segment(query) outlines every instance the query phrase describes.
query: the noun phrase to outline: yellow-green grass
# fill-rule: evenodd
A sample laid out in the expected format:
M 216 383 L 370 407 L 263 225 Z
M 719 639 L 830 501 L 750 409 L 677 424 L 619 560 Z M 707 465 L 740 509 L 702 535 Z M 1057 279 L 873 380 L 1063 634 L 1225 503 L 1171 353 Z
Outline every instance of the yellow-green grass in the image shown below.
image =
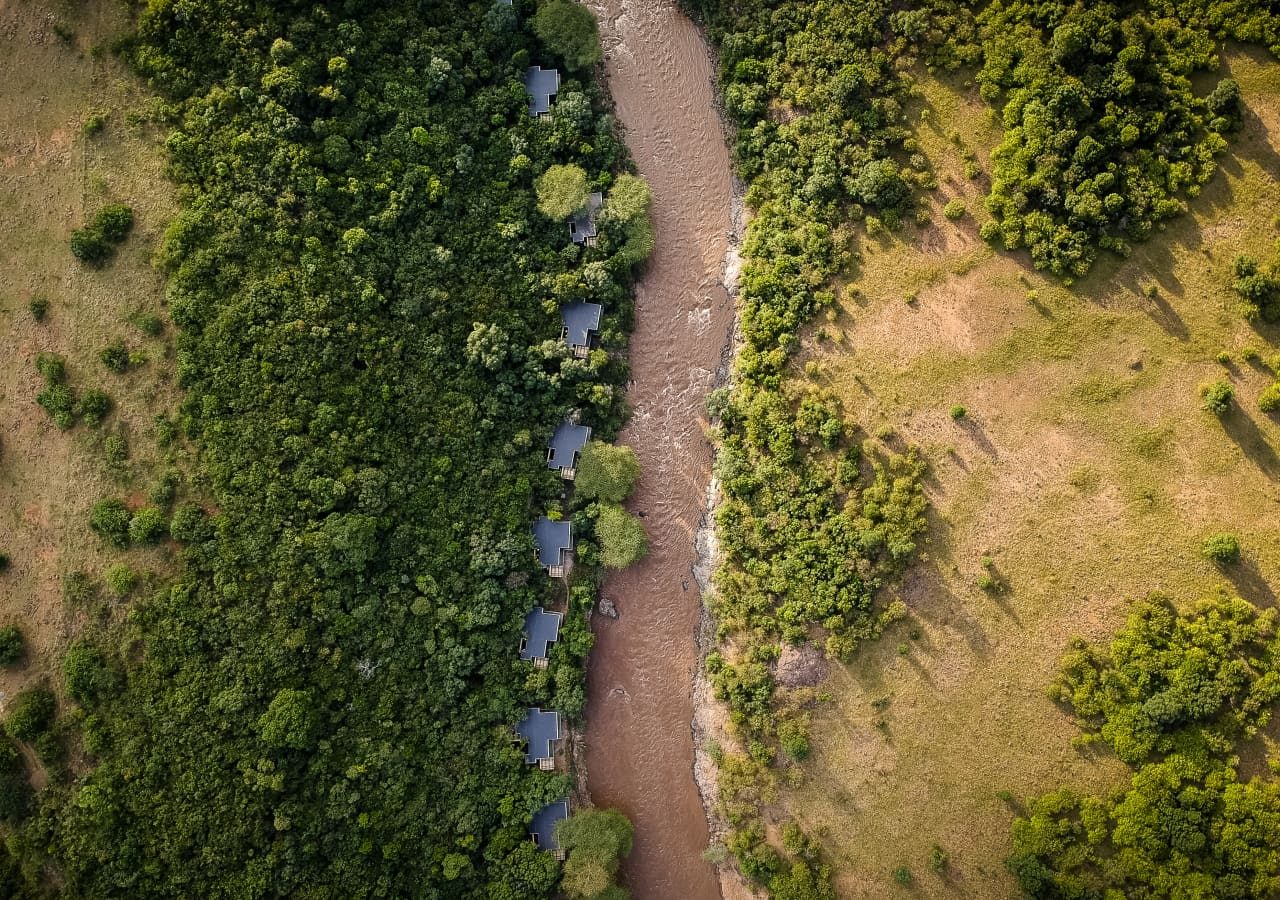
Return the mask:
M 0 575 L 0 625 L 17 624 L 26 634 L 28 651 L 24 664 L 0 673 L 0 689 L 6 697 L 37 679 L 57 680 L 55 673 L 61 649 L 95 613 L 63 604 L 63 583 L 68 572 L 82 570 L 95 577 L 120 560 L 155 578 L 173 568 L 167 548 L 122 552 L 105 549 L 88 528 L 89 509 L 99 497 L 114 495 L 144 503 L 160 454 L 152 433 L 153 416 L 174 406 L 176 391 L 172 384 L 172 329 L 160 338 L 148 337 L 125 320 L 136 311 L 163 314 L 163 280 L 150 263 L 158 240 L 175 207 L 172 191 L 163 177 L 162 132 L 131 117 L 144 104 L 147 94 L 107 47 L 127 25 L 121 4 L 105 0 L 72 4 L 0 0 L 0 209 L 0 461 L 0 550 L 11 556 L 10 570 Z M 97 431 L 80 425 L 63 434 L 34 402 L 42 386 L 34 362 L 41 350 L 66 356 L 69 382 L 79 393 L 96 386 L 111 395 L 116 408 Z M 136 225 L 114 261 L 98 271 L 76 263 L 68 248 L 69 233 L 106 202 L 125 202 L 134 209 Z M 111 373 L 98 361 L 98 350 L 118 336 L 148 359 L 124 376 Z M 132 453 L 124 471 L 112 473 L 103 458 L 102 441 L 110 434 L 125 435 Z M 35 323 L 28 304 L 35 297 L 47 298 L 50 307 L 44 324 Z M 106 127 L 91 137 L 84 133 L 84 121 L 95 112 L 106 116 Z
M 953 129 L 986 169 L 997 126 L 972 88 L 924 77 L 924 102 L 934 111 L 917 136 L 939 175 L 931 225 L 869 244 L 832 320 L 816 324 L 796 372 L 842 397 L 852 418 L 893 445 L 919 444 L 929 455 L 930 526 L 920 562 L 893 591 L 907 600 L 913 618 L 834 673 L 828 684 L 834 699 L 817 714 L 806 782 L 783 797 L 789 812 L 825 838 L 842 896 L 1008 897 L 1017 889 L 1001 866 L 1017 801 L 1064 784 L 1101 791 L 1125 778 L 1126 769 L 1105 754 L 1074 750 L 1075 725 L 1044 694 L 1071 636 L 1105 640 L 1123 621 L 1127 600 L 1159 590 L 1185 602 L 1222 589 L 1268 605 L 1280 580 L 1279 426 L 1255 407 L 1272 374 L 1243 358 L 1247 346 L 1274 354 L 1274 334 L 1258 332 L 1243 320 L 1230 287 L 1232 259 L 1240 252 L 1269 255 L 1280 214 L 1280 67 L 1260 54 L 1232 51 L 1227 67 L 1243 88 L 1252 113 L 1217 176 L 1184 216 L 1124 260 L 1103 259 L 1090 276 L 1069 289 L 1033 271 L 1024 255 L 993 252 L 977 239 L 985 179 L 964 178 Z M 1200 556 L 1202 539 L 1219 529 L 1237 532 L 1247 553 L 1243 564 L 1221 571 Z M 1238 403 L 1223 421 L 1200 409 L 1199 385 L 1222 377 L 1234 384 Z M 942 217 L 942 205 L 961 196 L 970 212 L 956 223 Z M 927 857 L 936 843 L 951 857 L 943 875 L 930 871 Z M 896 886 L 892 873 L 900 865 L 913 871 L 911 888 Z M 996 587 L 979 587 L 985 573 Z

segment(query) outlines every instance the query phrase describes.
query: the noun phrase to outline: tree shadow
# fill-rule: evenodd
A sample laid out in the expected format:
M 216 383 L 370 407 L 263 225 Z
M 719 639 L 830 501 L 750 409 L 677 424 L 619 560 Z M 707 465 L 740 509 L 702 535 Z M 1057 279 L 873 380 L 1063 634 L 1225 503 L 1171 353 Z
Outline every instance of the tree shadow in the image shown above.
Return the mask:
M 1278 604 L 1275 592 L 1263 577 L 1254 559 L 1245 557 L 1236 564 L 1222 568 L 1222 573 L 1232 584 L 1240 597 L 1260 607 L 1274 607 Z
M 980 424 L 967 416 L 956 421 L 959 426 L 970 438 L 978 448 L 988 455 L 994 460 L 999 458 L 998 450 L 986 435 Z
M 1223 428 L 1241 450 L 1268 478 L 1275 479 L 1280 478 L 1280 458 L 1256 424 L 1237 404 L 1222 419 Z

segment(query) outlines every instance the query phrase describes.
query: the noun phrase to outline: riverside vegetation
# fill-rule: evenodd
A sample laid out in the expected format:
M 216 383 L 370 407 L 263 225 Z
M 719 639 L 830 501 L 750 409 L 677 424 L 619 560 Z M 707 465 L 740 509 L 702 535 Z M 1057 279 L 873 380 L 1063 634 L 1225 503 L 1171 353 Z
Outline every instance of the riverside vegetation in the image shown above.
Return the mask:
M 170 514 L 173 486 L 149 506 L 107 496 L 92 508 L 91 525 L 117 553 L 171 537 L 182 550 L 177 578 L 134 605 L 122 626 L 89 630 L 65 654 L 59 691 L 34 687 L 8 704 L 7 735 L 36 749 L 49 783 L 31 797 L 21 756 L 5 743 L 3 883 L 7 895 L 166 896 L 340 896 L 539 897 L 554 893 L 562 875 L 552 855 L 536 851 L 525 833 L 532 811 L 569 790 L 569 776 L 530 769 L 510 742 L 510 725 L 532 704 L 579 716 L 598 557 L 619 566 L 643 552 L 643 535 L 616 513 L 633 476 L 624 455 L 601 449 L 597 494 L 574 519 L 584 540 L 560 638 L 544 671 L 516 659 L 522 618 L 530 606 L 566 599 L 534 566 L 528 529 L 533 510 L 558 508 L 563 485 L 542 459 L 545 438 L 571 408 L 608 439 L 622 423 L 630 273 L 651 245 L 645 190 L 623 173 L 628 159 L 591 79 L 565 78 L 552 122 L 531 119 L 520 77 L 528 65 L 559 62 L 526 28 L 532 5 L 450 2 L 331 7 L 286 3 L 253 8 L 205 0 L 195 6 L 153 2 L 118 49 L 163 95 L 150 114 L 169 128 L 168 160 L 182 203 L 158 250 L 178 337 L 177 379 L 185 393 L 178 418 L 156 422 L 160 441 L 188 443 L 199 454 L 194 486 Z M 571 818 L 562 837 L 572 854 L 563 889 L 575 896 L 621 897 L 611 880 L 632 839 L 625 819 L 604 812 Z M 552 166 L 574 166 L 593 189 L 622 185 L 589 249 L 569 244 L 566 223 L 540 213 L 536 178 Z M 558 338 L 560 303 L 581 298 L 603 304 L 602 348 L 576 360 Z M 108 207 L 72 238 L 72 251 L 86 264 L 106 266 L 132 223 L 126 207 Z M 43 404 L 63 428 L 105 411 L 70 392 L 60 359 L 42 356 Z M 542 34 L 564 17 L 583 62 L 581 9 L 563 4 L 535 23 Z M 138 579 L 124 560 L 108 572 L 109 587 L 128 596 Z M 131 362 L 110 346 L 101 361 L 115 372 Z
M 975 81 L 1003 129 L 993 148 L 980 236 L 999 250 L 1026 250 L 1029 263 L 1069 284 L 1090 272 L 1104 253 L 1123 258 L 1181 214 L 1213 176 L 1245 113 L 1239 86 L 1230 78 L 1212 78 L 1224 41 L 1249 41 L 1280 54 L 1280 19 L 1264 3 L 1160 2 L 1091 5 L 1027 2 L 864 4 L 691 1 L 719 51 L 724 100 L 733 126 L 735 157 L 754 216 L 747 230 L 740 290 L 743 340 L 732 389 L 712 397 L 711 411 L 719 417 L 719 472 L 726 496 L 717 521 L 724 557 L 714 602 L 722 645 L 706 661 L 718 697 L 727 703 L 739 752 L 712 747 L 720 767 L 720 809 L 732 828 L 727 842 L 742 872 L 780 897 L 830 897 L 830 869 L 815 838 L 784 817 L 779 842 L 770 838 L 759 808 L 776 798 L 778 769 L 790 780 L 809 752 L 814 688 L 778 688 L 771 673 L 784 644 L 821 640 L 829 656 L 845 658 L 907 610 L 879 589 L 911 560 L 924 526 L 920 456 L 888 435 L 874 442 L 843 416 L 835 393 L 790 363 L 813 316 L 858 292 L 860 231 L 874 239 L 930 216 L 924 196 L 939 184 L 904 112 L 917 95 L 921 71 L 958 73 Z M 1070 872 L 1055 882 L 1055 856 L 1022 885 L 1036 896 L 1069 896 Z M 977 154 L 967 153 L 965 175 L 978 179 Z M 945 218 L 963 219 L 966 207 L 953 200 Z M 1246 260 L 1237 273 L 1249 279 L 1262 267 Z M 1029 872 L 1024 847 L 1009 864 Z M 1265 876 L 1241 897 L 1265 894 Z M 912 873 L 901 867 L 892 880 L 909 885 Z M 997 593 L 1001 582 L 987 571 L 982 578 Z M 1262 282 L 1247 281 L 1243 290 L 1263 294 Z M 1159 788 L 1171 799 L 1177 786 L 1165 779 Z M 1205 854 L 1222 835 L 1205 833 Z M 1263 790 L 1258 800 L 1267 811 L 1273 795 Z

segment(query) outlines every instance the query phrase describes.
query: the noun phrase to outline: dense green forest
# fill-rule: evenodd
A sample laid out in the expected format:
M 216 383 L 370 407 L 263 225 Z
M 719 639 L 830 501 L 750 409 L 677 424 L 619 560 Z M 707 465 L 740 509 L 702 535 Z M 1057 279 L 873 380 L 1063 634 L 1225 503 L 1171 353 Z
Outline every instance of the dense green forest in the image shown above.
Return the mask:
M 1085 731 L 1084 742 L 1102 741 L 1135 770 L 1129 785 L 1106 797 L 1082 796 L 1063 788 L 1032 800 L 1026 814 L 1013 825 L 1014 850 L 1007 863 L 1029 896 L 1090 899 L 1114 896 L 1139 898 L 1172 896 L 1234 898 L 1274 896 L 1280 889 L 1280 783 L 1271 777 L 1241 778 L 1236 750 L 1268 722 L 1280 691 L 1280 647 L 1273 608 L 1262 613 L 1241 599 L 1216 598 L 1202 601 L 1181 616 L 1166 598 L 1152 597 L 1134 604 L 1125 626 L 1106 647 L 1077 642 L 1064 660 L 1050 695 L 1069 706 Z
M 993 152 L 983 238 L 1007 250 L 1028 250 L 1031 264 L 1069 281 L 1087 272 L 1101 249 L 1123 256 L 1197 196 L 1245 114 L 1239 88 L 1230 78 L 1192 79 L 1216 69 L 1222 40 L 1251 41 L 1280 54 L 1280 18 L 1269 3 L 1161 0 L 1115 4 L 930 0 L 914 4 L 686 0 L 717 46 L 725 106 L 734 130 L 733 151 L 753 214 L 744 243 L 740 301 L 743 339 L 732 388 L 711 398 L 720 422 L 718 470 L 726 496 L 717 521 L 724 557 L 715 604 L 723 647 L 707 659 L 717 694 L 728 703 L 748 754 L 721 754 L 721 809 L 735 830 L 728 840 L 744 873 L 783 897 L 827 896 L 826 871 L 814 841 L 793 828 L 783 855 L 767 838 L 759 807 L 774 797 L 775 767 L 805 758 L 812 690 L 776 691 L 770 672 L 783 643 L 808 640 L 820 626 L 829 655 L 845 657 L 905 611 L 879 594 L 879 587 L 911 560 L 923 526 L 922 465 L 912 449 L 866 439 L 833 399 L 788 366 L 809 322 L 834 301 L 836 289 L 857 291 L 859 223 L 869 235 L 929 221 L 922 194 L 938 186 L 908 118 L 921 69 L 956 71 L 975 81 L 1004 124 L 1003 139 Z
M 539 214 L 534 181 L 548 166 L 573 163 L 604 191 L 628 161 L 591 80 L 565 76 L 551 121 L 531 118 L 521 77 L 529 64 L 562 64 L 528 29 L 534 6 L 452 1 L 332 4 L 157 1 L 142 11 L 136 33 L 119 48 L 162 95 L 170 168 L 183 204 L 159 251 L 178 340 L 177 378 L 185 392 L 177 429 L 162 432 L 198 450 L 197 486 L 171 516 L 150 511 L 143 522 L 110 497 L 93 512 L 104 541 L 146 543 L 167 531 L 182 547 L 183 570 L 175 583 L 134 607 L 122 632 L 91 633 L 67 655 L 65 692 L 72 703 L 53 724 L 50 694 L 36 691 L 8 718 L 9 735 L 36 745 L 52 778 L 35 805 L 11 804 L 6 891 L 84 896 L 544 897 L 556 887 L 560 865 L 534 848 L 525 831 L 534 809 L 567 793 L 570 778 L 525 766 L 509 731 L 530 704 L 580 715 L 594 567 L 582 567 L 567 596 L 569 613 L 545 671 L 517 659 L 523 614 L 537 603 L 565 603 L 567 591 L 534 566 L 531 518 L 559 504 L 563 485 L 543 460 L 546 438 L 571 408 L 607 440 L 621 424 L 630 269 L 638 260 L 635 217 L 601 221 L 599 243 L 584 250 L 569 243 L 566 223 Z M 603 304 L 602 348 L 576 360 L 560 340 L 559 303 L 580 298 Z M 73 249 L 86 262 L 103 263 L 128 227 L 111 214 L 77 234 Z M 631 842 L 598 855 L 606 881 Z M 594 520 L 584 512 L 579 528 L 590 539 Z

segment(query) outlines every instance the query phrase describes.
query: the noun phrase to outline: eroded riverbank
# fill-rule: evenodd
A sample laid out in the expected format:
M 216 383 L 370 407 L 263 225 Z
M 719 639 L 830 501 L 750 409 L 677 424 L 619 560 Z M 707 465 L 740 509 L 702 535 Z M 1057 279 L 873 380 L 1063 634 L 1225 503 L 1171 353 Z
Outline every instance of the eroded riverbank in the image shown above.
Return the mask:
M 627 885 L 637 898 L 715 898 L 720 894 L 715 871 L 701 856 L 708 843 L 707 818 L 693 777 L 692 684 L 698 658 L 699 588 L 694 575 L 696 534 L 703 515 L 714 450 L 705 436 L 704 400 L 726 359 L 733 325 L 733 304 L 723 279 L 731 242 L 733 197 L 731 166 L 715 99 L 712 59 L 699 31 L 672 3 L 661 0 L 595 0 L 590 4 L 600 21 L 609 87 L 638 169 L 651 185 L 657 237 L 654 253 L 636 292 L 636 322 L 631 343 L 632 417 L 620 439 L 638 454 L 642 474 L 630 508 L 643 516 L 651 550 L 643 562 L 610 578 L 603 589 L 622 613 L 616 621 L 599 621 L 589 675 L 589 704 L 586 724 L 588 783 L 596 804 L 621 808 L 636 825 L 635 849 L 624 869 Z

